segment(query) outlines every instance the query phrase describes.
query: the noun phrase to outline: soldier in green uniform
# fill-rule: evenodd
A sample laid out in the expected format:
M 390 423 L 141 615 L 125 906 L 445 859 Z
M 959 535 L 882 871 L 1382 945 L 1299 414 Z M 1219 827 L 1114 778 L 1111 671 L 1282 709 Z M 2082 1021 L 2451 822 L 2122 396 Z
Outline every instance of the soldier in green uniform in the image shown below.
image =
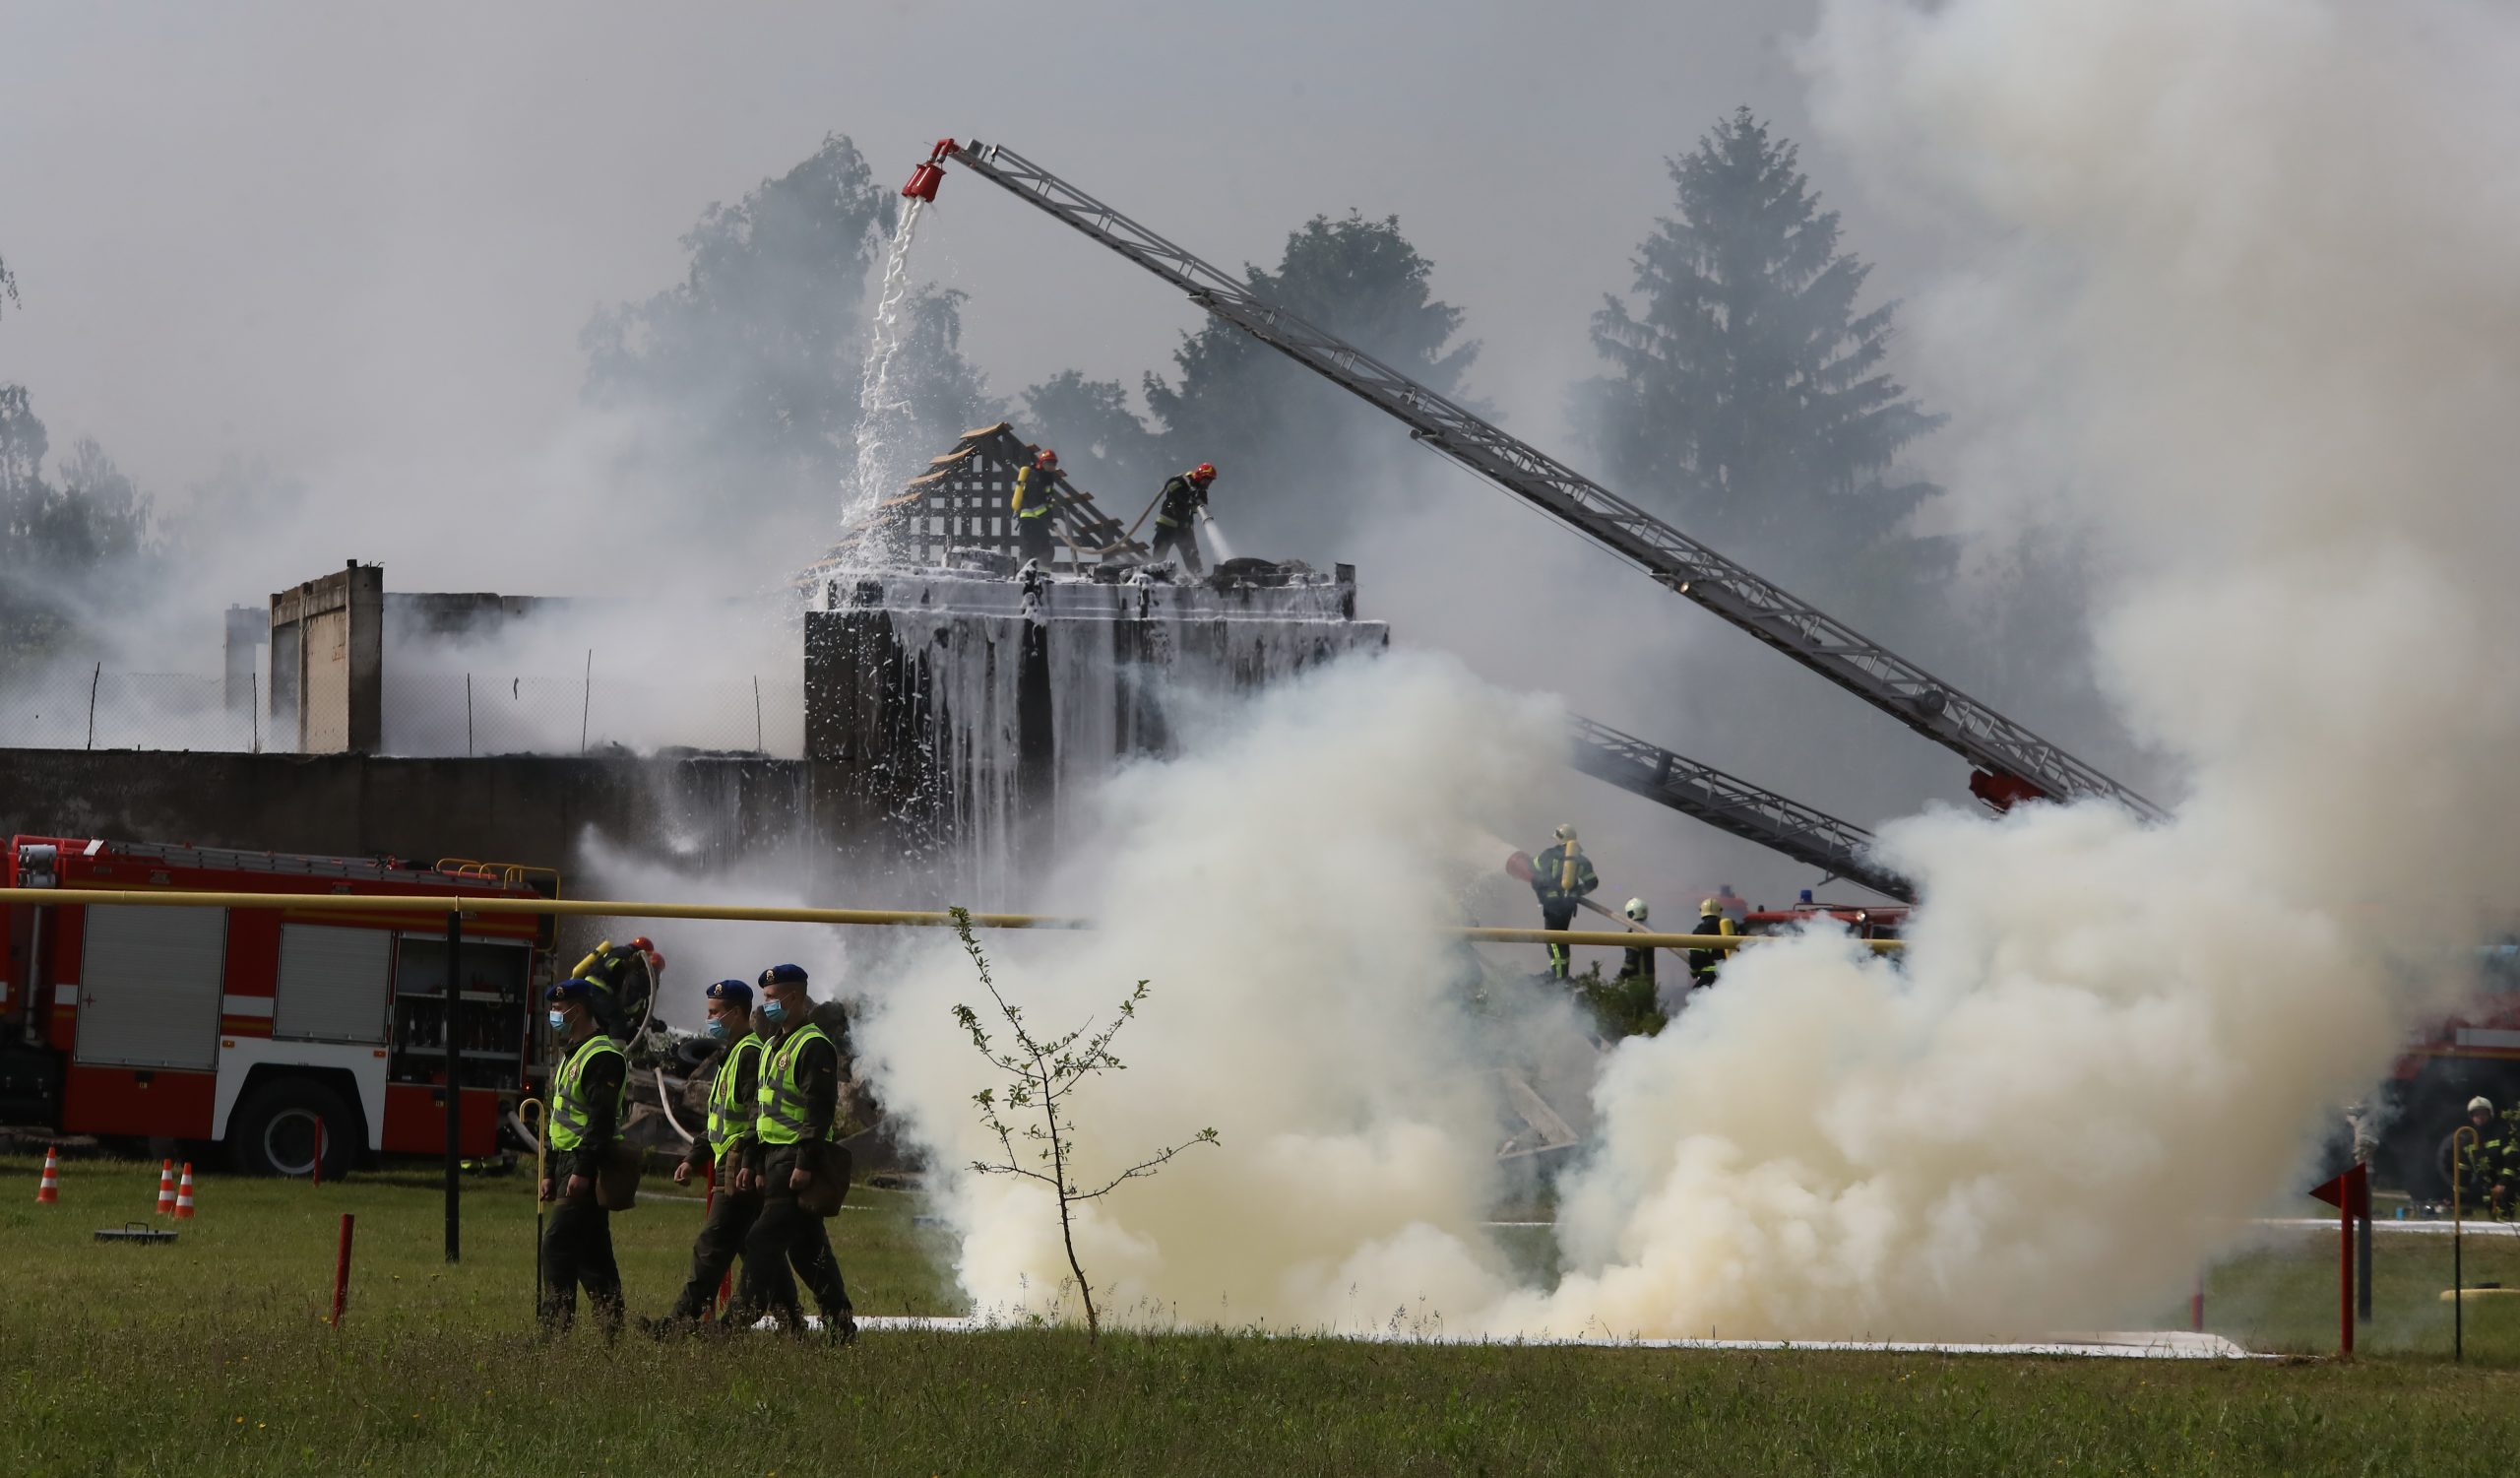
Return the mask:
M 821 1306 L 826 1333 L 836 1344 L 851 1341 L 856 1333 L 851 1308 L 823 1219 L 800 1205 L 797 1197 L 816 1174 L 807 1147 L 833 1136 L 839 1117 L 840 1058 L 837 1044 L 809 1018 L 812 1008 L 805 970 L 784 963 L 762 972 L 763 1014 L 772 1033 L 760 1070 L 754 1139 L 743 1178 L 762 1191 L 762 1208 L 744 1244 L 742 1279 L 732 1319 L 741 1327 L 766 1315 L 777 1317 L 792 1335 L 805 1332 L 795 1281 L 801 1279 Z
M 541 1252 L 545 1278 L 540 1318 L 546 1332 L 557 1333 L 573 1325 L 581 1283 L 608 1337 L 618 1333 L 623 1317 L 622 1288 L 610 1239 L 609 1214 L 596 1202 L 596 1178 L 615 1142 L 626 1102 L 628 1060 L 618 1044 L 600 1029 L 594 1010 L 598 988 L 581 978 L 551 985 L 546 997 L 560 1063 L 552 1078 L 547 1136 L 552 1156 L 537 1194 L 553 1204 Z
M 724 1046 L 711 1085 L 705 1130 L 673 1173 L 677 1186 L 715 1168 L 716 1189 L 694 1249 L 691 1274 L 669 1314 L 647 1327 L 660 1337 L 696 1329 L 709 1315 L 717 1289 L 735 1260 L 762 1207 L 759 1188 L 737 1189 L 757 1112 L 759 1069 L 765 1044 L 751 1031 L 752 988 L 731 978 L 707 987 L 707 1031 Z

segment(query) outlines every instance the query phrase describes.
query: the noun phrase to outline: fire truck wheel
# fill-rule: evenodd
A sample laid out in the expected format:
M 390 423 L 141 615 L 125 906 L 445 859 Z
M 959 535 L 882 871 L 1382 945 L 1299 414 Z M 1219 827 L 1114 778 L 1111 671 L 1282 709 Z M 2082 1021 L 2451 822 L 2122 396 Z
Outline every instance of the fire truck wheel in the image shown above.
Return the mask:
M 299 1078 L 283 1078 L 257 1086 L 238 1107 L 231 1120 L 227 1143 L 233 1168 L 242 1175 L 305 1177 L 312 1169 L 319 1120 L 323 1130 L 323 1169 L 329 1178 L 349 1170 L 360 1137 L 354 1113 L 336 1092 L 318 1083 Z

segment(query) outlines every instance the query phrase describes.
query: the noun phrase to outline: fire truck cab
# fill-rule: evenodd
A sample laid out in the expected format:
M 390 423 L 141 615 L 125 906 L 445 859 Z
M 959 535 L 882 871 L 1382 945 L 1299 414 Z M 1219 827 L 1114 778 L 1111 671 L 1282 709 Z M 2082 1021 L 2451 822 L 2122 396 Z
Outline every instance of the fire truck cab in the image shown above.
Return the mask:
M 443 913 L 277 906 L 196 907 L 74 903 L 81 891 L 180 891 L 288 895 L 554 897 L 558 876 L 547 869 L 313 857 L 77 838 L 18 836 L 9 844 L 4 874 L 10 887 L 60 890 L 63 903 L 0 910 L 0 1121 L 73 1134 L 220 1143 L 239 1172 L 300 1176 L 313 1170 L 320 1141 L 323 1170 L 340 1174 L 363 1154 L 442 1152 L 445 1139 L 448 1011 L 446 917 Z M 477 914 L 464 919 L 455 1024 L 461 1152 L 478 1157 L 494 1150 L 501 1116 L 526 1087 L 534 991 L 551 935 L 548 916 Z
M 1749 908 L 1735 920 L 1741 933 L 1753 935 L 1781 933 L 1799 927 L 1832 924 L 1860 939 L 1898 939 L 1911 906 L 1897 903 L 1873 905 L 1815 902 L 1807 898 L 1781 909 Z

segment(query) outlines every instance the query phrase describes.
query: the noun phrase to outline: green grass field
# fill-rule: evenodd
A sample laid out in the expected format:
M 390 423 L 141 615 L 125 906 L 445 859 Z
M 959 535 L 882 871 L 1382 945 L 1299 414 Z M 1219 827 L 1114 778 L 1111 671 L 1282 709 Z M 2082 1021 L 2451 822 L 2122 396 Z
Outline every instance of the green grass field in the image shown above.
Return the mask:
M 99 1246 L 94 1229 L 150 1217 L 156 1166 L 73 1162 L 59 1208 L 33 1206 L 34 1162 L 0 1159 L 0 1241 L 14 1282 L 0 1316 L 7 1356 L 0 1474 L 494 1473 L 1149 1472 L 2213 1473 L 2465 1471 L 2497 1463 L 2520 1443 L 2520 1309 L 2472 1308 L 2468 1366 L 2447 1363 L 2447 1242 L 2403 1236 L 2379 1244 L 2377 1318 L 2358 1362 L 2168 1363 L 2018 1358 L 1403 1345 L 1210 1334 L 1107 1337 L 1098 1350 L 1070 1329 L 870 1333 L 850 1350 L 796 1345 L 772 1336 L 659 1346 L 633 1335 L 610 1347 L 589 1330 L 547 1346 L 531 1334 L 532 1205 L 523 1177 L 472 1183 L 464 1201 L 464 1261 L 444 1263 L 442 1199 L 424 1172 L 365 1176 L 331 1187 L 206 1178 L 198 1216 L 171 1247 Z M 2334 1340 L 2334 1240 L 2288 1233 L 2214 1274 L 2208 1322 L 2260 1348 L 2323 1352 Z M 914 1224 L 911 1196 L 859 1189 L 834 1230 L 861 1313 L 958 1313 L 935 1232 Z M 614 1221 L 634 1310 L 658 1311 L 679 1285 L 699 1205 L 656 1200 Z M 340 1213 L 357 1214 L 355 1275 L 344 1327 L 325 1326 Z M 2471 1242 L 2470 1278 L 2520 1284 L 2520 1238 L 2506 1231 Z

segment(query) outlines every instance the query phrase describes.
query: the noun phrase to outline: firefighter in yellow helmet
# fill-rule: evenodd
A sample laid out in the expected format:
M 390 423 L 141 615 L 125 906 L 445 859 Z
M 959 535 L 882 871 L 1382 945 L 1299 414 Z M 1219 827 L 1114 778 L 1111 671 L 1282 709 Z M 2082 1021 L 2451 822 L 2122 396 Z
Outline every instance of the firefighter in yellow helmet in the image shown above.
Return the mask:
M 1702 901 L 1696 932 L 1702 935 L 1735 936 L 1740 932 L 1719 898 L 1710 897 Z M 1720 947 L 1699 947 L 1688 951 L 1688 960 L 1693 986 L 1711 985 L 1730 951 Z
M 1031 465 L 1017 472 L 1009 502 L 1019 534 L 1019 562 L 1038 561 L 1046 572 L 1054 557 L 1054 532 L 1050 517 L 1056 494 L 1058 460 L 1055 450 L 1042 448 L 1038 451 Z
M 1556 827 L 1553 845 L 1542 851 L 1534 861 L 1531 881 L 1543 915 L 1544 928 L 1552 932 L 1570 929 L 1581 900 L 1597 889 L 1600 882 L 1591 861 L 1583 854 L 1575 827 L 1570 823 Z M 1571 949 L 1553 940 L 1547 946 L 1549 974 L 1562 981 L 1571 975 Z

